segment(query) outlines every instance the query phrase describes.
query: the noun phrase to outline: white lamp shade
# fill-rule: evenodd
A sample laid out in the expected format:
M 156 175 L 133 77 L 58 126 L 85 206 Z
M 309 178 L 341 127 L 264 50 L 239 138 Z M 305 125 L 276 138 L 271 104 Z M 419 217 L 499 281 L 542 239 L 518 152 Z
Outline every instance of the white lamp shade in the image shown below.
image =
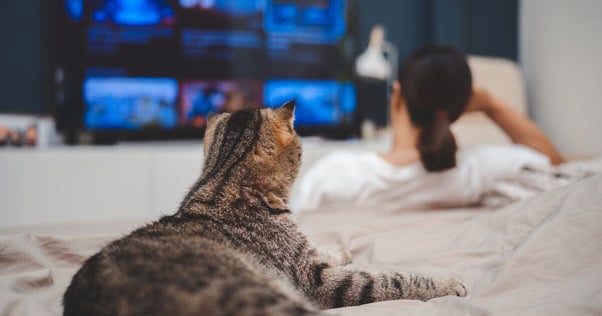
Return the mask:
M 368 46 L 366 50 L 357 58 L 356 63 L 356 71 L 359 76 L 372 78 L 380 80 L 385 80 L 390 77 L 391 67 L 389 63 L 385 58 L 381 50 L 373 46 Z

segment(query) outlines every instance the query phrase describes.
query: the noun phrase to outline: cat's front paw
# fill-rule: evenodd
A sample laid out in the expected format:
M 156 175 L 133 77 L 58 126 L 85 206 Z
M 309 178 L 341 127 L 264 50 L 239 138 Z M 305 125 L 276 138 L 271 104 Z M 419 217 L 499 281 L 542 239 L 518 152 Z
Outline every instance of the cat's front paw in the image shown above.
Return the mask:
M 346 265 L 352 262 L 352 257 L 349 251 L 347 251 L 342 248 L 337 248 L 339 249 L 331 250 L 328 252 L 321 252 L 321 257 L 331 266 L 341 266 Z
M 438 283 L 437 290 L 441 296 L 449 295 L 453 295 L 461 297 L 465 297 L 467 295 L 467 291 L 464 285 L 459 281 L 455 279 L 451 278 L 441 279 Z

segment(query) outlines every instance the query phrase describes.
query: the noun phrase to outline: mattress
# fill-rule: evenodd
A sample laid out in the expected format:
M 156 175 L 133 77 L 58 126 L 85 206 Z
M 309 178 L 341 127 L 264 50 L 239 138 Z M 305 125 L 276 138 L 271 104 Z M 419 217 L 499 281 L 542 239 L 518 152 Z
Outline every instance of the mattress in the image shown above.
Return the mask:
M 464 283 L 468 291 L 468 297 L 447 296 L 425 302 L 409 300 L 394 300 L 332 310 L 332 314 L 347 315 L 602 315 L 602 175 L 588 177 L 575 183 L 548 191 L 499 209 L 472 208 L 439 210 L 401 210 L 395 205 L 331 209 L 321 209 L 299 215 L 298 220 L 302 228 L 320 249 L 334 253 L 349 253 L 353 259 L 347 268 L 371 271 L 406 271 L 441 276 L 455 277 Z M 144 221 L 114 223 L 66 225 L 0 231 L 0 315 L 58 315 L 62 313 L 61 298 L 72 276 L 84 260 L 110 241 L 123 235 Z

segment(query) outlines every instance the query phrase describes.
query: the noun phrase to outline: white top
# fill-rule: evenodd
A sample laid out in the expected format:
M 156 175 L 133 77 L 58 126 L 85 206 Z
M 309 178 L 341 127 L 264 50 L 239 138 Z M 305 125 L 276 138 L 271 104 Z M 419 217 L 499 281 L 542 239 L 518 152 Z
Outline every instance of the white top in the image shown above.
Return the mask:
M 403 209 L 418 209 L 440 207 L 457 207 L 478 204 L 486 191 L 494 182 L 516 173 L 525 165 L 550 165 L 548 157 L 527 147 L 519 145 L 488 145 L 469 147 L 457 153 L 457 167 L 441 172 L 427 172 L 419 162 L 405 166 L 396 166 L 384 160 L 376 152 L 335 152 L 318 161 L 299 181 L 291 195 L 291 210 L 298 212 L 323 207 L 350 205 L 372 205 L 388 202 L 398 202 Z

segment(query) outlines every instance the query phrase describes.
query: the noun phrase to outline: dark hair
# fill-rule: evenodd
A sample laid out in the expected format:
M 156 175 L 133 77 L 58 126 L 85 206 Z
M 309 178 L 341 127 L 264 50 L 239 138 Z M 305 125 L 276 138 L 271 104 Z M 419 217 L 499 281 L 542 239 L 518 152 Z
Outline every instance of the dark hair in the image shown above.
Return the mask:
M 437 46 L 433 45 L 421 48 L 412 53 L 404 62 L 399 73 L 399 79 L 406 102 L 410 118 L 413 124 L 420 129 L 417 145 L 422 163 L 427 171 L 441 171 L 455 167 L 457 146 L 453 135 L 450 129 L 450 124 L 459 118 L 464 111 L 472 92 L 472 76 L 464 54 L 452 46 Z

